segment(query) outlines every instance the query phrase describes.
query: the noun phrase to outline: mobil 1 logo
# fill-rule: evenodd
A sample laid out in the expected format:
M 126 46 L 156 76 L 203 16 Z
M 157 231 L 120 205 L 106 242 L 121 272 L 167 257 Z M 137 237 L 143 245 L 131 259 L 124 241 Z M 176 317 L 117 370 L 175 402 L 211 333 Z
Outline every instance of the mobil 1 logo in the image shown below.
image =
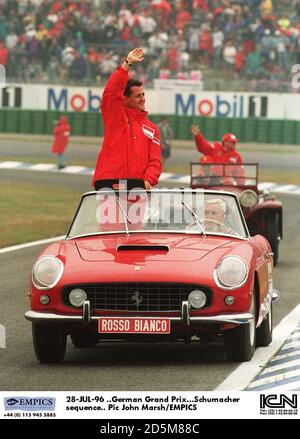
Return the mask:
M 1 97 L 0 101 L 1 105 L 0 107 L 4 108 L 8 107 L 13 108 L 21 108 L 22 106 L 22 89 L 23 88 L 19 87 L 7 86 L 9 87 L 2 88 L 0 91 L 0 97 Z
M 267 395 L 262 393 L 260 396 L 260 414 L 265 415 L 298 415 L 298 394 L 289 394 L 288 396 L 285 394 L 271 394 Z
M 251 95 L 249 96 L 248 105 L 248 117 L 267 117 L 268 115 L 268 97 L 266 96 L 255 95 Z

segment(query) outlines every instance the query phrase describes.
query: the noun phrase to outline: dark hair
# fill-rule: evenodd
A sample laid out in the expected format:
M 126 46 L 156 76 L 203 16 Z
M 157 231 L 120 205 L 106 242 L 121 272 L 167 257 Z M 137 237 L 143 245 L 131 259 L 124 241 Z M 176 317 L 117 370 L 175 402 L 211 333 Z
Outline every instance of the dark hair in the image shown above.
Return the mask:
M 126 87 L 124 91 L 124 95 L 128 97 L 131 95 L 131 88 L 134 86 L 139 86 L 137 87 L 143 86 L 143 82 L 137 79 L 133 79 L 133 78 L 128 80 Z

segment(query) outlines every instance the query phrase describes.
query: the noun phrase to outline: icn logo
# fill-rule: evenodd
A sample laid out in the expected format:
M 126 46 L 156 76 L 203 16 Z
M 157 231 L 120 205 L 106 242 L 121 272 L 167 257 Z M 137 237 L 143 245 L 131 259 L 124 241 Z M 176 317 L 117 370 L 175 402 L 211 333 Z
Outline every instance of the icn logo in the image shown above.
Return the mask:
M 279 394 L 263 395 L 261 393 L 260 398 L 260 408 L 273 408 L 280 409 L 288 407 L 295 409 L 297 408 L 297 394 L 292 394 L 291 396 L 287 396 L 283 394 Z
M 2 347 L 2 349 L 6 348 L 6 331 L 4 325 L 0 325 L 0 350 Z

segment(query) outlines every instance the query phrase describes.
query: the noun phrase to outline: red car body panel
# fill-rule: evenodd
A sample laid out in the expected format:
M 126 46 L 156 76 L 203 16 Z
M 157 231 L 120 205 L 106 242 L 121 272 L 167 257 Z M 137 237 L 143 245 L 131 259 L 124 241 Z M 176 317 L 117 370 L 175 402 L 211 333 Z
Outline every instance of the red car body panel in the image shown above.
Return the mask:
M 257 276 L 260 289 L 260 298 L 262 302 L 266 298 L 268 291 L 268 281 L 267 262 L 264 255 L 270 251 L 269 245 L 263 237 L 255 237 L 245 240 L 215 236 L 184 235 L 178 234 L 154 234 L 149 233 L 142 236 L 134 235 L 127 237 L 121 234 L 117 235 L 94 236 L 58 242 L 50 245 L 39 256 L 53 255 L 61 259 L 65 266 L 63 275 L 58 284 L 47 293 L 50 297 L 50 303 L 46 306 L 40 304 L 39 297 L 46 292 L 37 289 L 30 281 L 30 291 L 31 309 L 40 312 L 49 312 L 67 315 L 80 315 L 81 311 L 64 305 L 61 299 L 61 288 L 65 285 L 93 283 L 130 282 L 166 282 L 196 284 L 205 285 L 214 291 L 212 305 L 208 308 L 191 312 L 192 315 L 215 315 L 222 313 L 247 312 L 250 305 L 254 276 Z M 229 312 L 228 306 L 224 302 L 224 297 L 229 293 L 217 287 L 213 279 L 213 273 L 218 262 L 225 256 L 230 254 L 243 257 L 249 268 L 250 273 L 247 281 L 244 285 L 234 292 L 236 299 Z M 122 312 L 102 310 L 95 310 L 93 315 L 141 315 L 141 312 Z M 143 250 L 143 246 L 168 246 L 168 251 Z M 118 251 L 118 247 L 125 244 L 129 245 L 141 246 L 141 250 L 126 250 Z M 158 312 L 160 316 L 177 315 L 180 313 Z M 150 315 L 154 313 L 143 312 L 142 315 Z M 134 269 L 138 266 L 139 270 Z
M 182 340 L 189 342 L 195 338 L 203 342 L 223 338 L 226 358 L 235 361 L 250 361 L 256 346 L 267 346 L 272 340 L 272 301 L 279 297 L 273 287 L 273 258 L 270 244 L 263 235 L 250 236 L 237 196 L 225 191 L 200 191 L 176 189 L 174 190 L 153 190 L 136 196 L 134 210 L 129 192 L 118 191 L 91 192 L 84 194 L 66 238 L 51 244 L 43 250 L 35 262 L 29 287 L 31 309 L 25 313 L 26 319 L 32 322 L 33 343 L 37 359 L 42 362 L 60 362 L 65 355 L 67 336 L 71 336 L 72 343 L 76 348 L 93 346 L 102 340 L 151 341 Z M 118 208 L 118 222 L 113 216 L 108 229 L 105 213 L 114 206 Z M 132 212 L 139 212 L 135 218 Z M 104 207 L 98 210 L 103 201 Z M 128 199 L 128 205 L 123 204 Z

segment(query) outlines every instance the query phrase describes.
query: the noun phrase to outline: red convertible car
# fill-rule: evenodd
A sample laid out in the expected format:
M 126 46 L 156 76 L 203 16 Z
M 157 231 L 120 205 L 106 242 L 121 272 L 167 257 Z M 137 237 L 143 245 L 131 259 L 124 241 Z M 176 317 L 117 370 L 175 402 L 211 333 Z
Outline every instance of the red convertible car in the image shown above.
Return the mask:
M 276 266 L 279 258 L 279 243 L 283 236 L 282 203 L 275 198 L 268 190 L 259 190 L 258 185 L 258 163 L 230 164 L 226 163 L 214 164 L 207 164 L 196 162 L 191 164 L 190 171 L 191 180 L 190 183 L 191 188 L 219 189 L 234 192 L 238 197 L 241 204 L 248 228 L 251 236 L 258 234 L 265 236 L 268 240 L 271 246 L 273 254 L 274 264 Z
M 48 246 L 34 263 L 30 285 L 31 310 L 24 315 L 32 323 L 33 343 L 37 359 L 43 363 L 54 363 L 62 361 L 65 354 L 67 337 L 70 336 L 75 347 L 92 347 L 103 340 L 148 341 L 195 341 L 205 342 L 223 339 L 226 357 L 231 361 L 247 361 L 251 359 L 257 346 L 266 346 L 272 341 L 272 302 L 278 298 L 278 293 L 273 287 L 273 260 L 270 245 L 264 237 L 259 235 L 251 237 L 236 195 L 222 191 L 181 189 L 144 191 L 140 190 L 113 190 L 108 188 L 83 195 L 75 217 L 65 238 Z

